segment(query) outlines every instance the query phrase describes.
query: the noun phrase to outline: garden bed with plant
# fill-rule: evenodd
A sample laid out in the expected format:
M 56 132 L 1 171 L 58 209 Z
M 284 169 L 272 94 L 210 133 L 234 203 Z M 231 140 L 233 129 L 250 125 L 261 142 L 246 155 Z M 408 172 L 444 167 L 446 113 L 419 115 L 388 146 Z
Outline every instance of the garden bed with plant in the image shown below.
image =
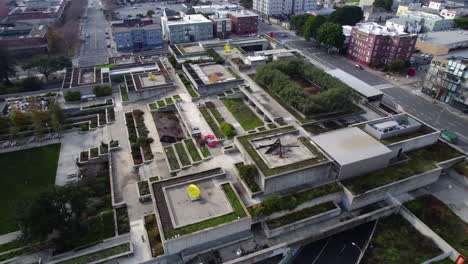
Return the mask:
M 207 146 L 202 146 L 200 149 L 203 156 L 203 158 L 207 158 L 211 156 L 211 154 Z
M 85 162 L 89 160 L 89 151 L 82 151 L 80 154 L 80 162 Z
M 137 110 L 133 110 L 133 116 L 136 123 L 136 128 L 139 136 L 135 142 L 142 150 L 145 162 L 146 161 L 151 160 L 154 158 L 150 144 L 154 141 L 151 137 L 148 136 L 149 132 L 144 122 L 144 112 L 140 110 L 136 109 Z
M 205 106 L 202 106 L 198 107 L 202 115 L 207 122 L 213 132 L 218 139 L 224 138 L 225 137 L 223 133 L 221 131 L 218 125 L 215 121 L 211 116 L 208 111 L 209 111 Z
M 142 181 L 138 181 L 138 187 L 140 196 L 143 196 L 150 195 L 150 193 L 148 181 L 144 180 Z
M 123 102 L 127 102 L 129 101 L 129 97 L 127 87 L 124 85 L 120 85 L 120 91 L 122 99 Z
M 56 263 L 58 264 L 85 264 L 105 259 L 125 253 L 130 253 L 131 248 L 129 243 L 125 243 L 127 244 L 124 244 L 105 249 L 85 255 L 67 260 Z
M 287 214 L 283 216 L 265 221 L 269 229 L 274 229 L 286 225 L 296 222 L 303 219 L 324 213 L 337 208 L 333 202 L 326 202 L 294 212 Z
M 185 74 L 181 73 L 180 72 L 179 76 L 185 87 L 193 99 L 194 98 L 198 98 L 199 96 L 200 95 L 196 92 L 191 83 L 186 77 Z
M 222 116 L 220 112 L 217 109 L 214 103 L 210 101 L 205 103 L 206 108 L 210 111 L 213 116 L 218 123 L 219 124 L 221 124 L 226 121 L 225 120 Z
M 108 109 L 107 107 L 107 116 L 108 122 L 114 122 L 115 120 L 115 111 L 113 107 L 109 107 Z
M 111 140 L 109 144 L 111 149 L 119 147 L 119 141 L 117 140 Z
M 109 150 L 109 145 L 103 142 L 102 141 L 100 147 L 99 145 L 100 151 L 101 156 L 103 154 L 108 154 Z
M 121 207 L 116 209 L 115 208 L 117 223 L 117 230 L 119 235 L 125 234 L 130 232 L 130 224 L 129 220 L 128 211 L 127 207 Z
M 183 167 L 192 165 L 189 157 L 182 143 L 179 142 L 179 143 L 174 144 L 175 149 L 181 163 Z
M 170 168 L 171 171 L 179 170 L 180 168 L 180 166 L 176 156 L 176 154 L 173 147 L 171 146 L 163 148 L 166 155 Z
M 125 116 L 128 133 L 129 135 L 129 139 L 131 147 L 131 154 L 135 165 L 138 165 L 143 163 L 143 159 L 140 148 L 137 142 L 138 137 L 137 132 L 135 125 L 133 116 L 131 112 L 127 112 L 129 113 L 125 113 Z
M 246 131 L 251 130 L 264 125 L 264 123 L 245 103 L 242 99 L 226 99 L 221 101 L 227 108 L 235 118 Z
M 242 163 L 237 163 L 235 165 L 239 173 L 240 178 L 241 178 L 253 194 L 254 193 L 261 191 L 260 187 L 256 181 L 257 175 L 258 177 L 258 172 L 256 166 L 254 165 L 245 165 Z
M 348 179 L 342 181 L 343 185 L 351 191 L 355 195 L 361 194 L 376 188 L 398 181 L 435 169 L 437 163 L 452 159 L 464 155 L 460 152 L 446 144 L 439 141 L 437 143 L 426 147 L 404 153 L 408 156 L 409 160 L 396 164 L 392 166 L 367 173 L 364 175 Z
M 94 159 L 99 157 L 99 148 L 97 147 L 93 147 L 95 148 L 91 148 L 90 151 L 90 155 L 91 159 Z
M 187 139 L 183 141 L 190 155 L 193 162 L 198 162 L 202 160 L 202 159 L 192 139 Z
M 152 257 L 156 257 L 164 254 L 164 250 L 161 239 L 160 233 L 157 225 L 157 221 L 155 216 L 156 215 L 152 214 L 144 217 L 145 224 L 145 228 L 147 232 L 149 242 L 151 250 L 152 256 Z

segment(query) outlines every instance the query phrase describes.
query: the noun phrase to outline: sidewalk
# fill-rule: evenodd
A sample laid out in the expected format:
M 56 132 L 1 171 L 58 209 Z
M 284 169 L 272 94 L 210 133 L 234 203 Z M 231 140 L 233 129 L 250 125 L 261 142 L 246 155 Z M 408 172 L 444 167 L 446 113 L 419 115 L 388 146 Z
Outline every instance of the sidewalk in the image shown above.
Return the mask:
M 21 236 L 21 231 L 16 231 L 14 232 L 9 233 L 1 235 L 0 236 L 0 245 L 8 243 L 16 239 Z

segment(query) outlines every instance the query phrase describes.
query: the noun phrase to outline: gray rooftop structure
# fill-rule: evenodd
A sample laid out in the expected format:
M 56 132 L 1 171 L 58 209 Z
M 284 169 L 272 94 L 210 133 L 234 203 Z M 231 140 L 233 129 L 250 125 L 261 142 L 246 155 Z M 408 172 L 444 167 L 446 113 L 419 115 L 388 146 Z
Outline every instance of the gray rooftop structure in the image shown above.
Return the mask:
M 467 43 L 468 45 L 468 31 L 466 30 L 450 30 L 452 31 L 447 31 L 429 32 L 424 34 L 420 34 L 419 37 L 418 41 L 428 43 L 435 46 L 452 46 L 453 44 L 460 43 Z

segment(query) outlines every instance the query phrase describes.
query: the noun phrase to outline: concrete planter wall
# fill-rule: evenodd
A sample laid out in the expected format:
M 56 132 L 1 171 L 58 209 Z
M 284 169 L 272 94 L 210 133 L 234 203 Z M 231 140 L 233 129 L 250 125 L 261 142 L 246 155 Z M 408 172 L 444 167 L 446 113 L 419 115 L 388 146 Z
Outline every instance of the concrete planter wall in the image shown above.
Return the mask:
M 468 179 L 467 177 L 463 175 L 458 173 L 458 172 L 453 169 L 451 170 L 450 170 L 448 175 L 455 180 L 464 186 L 468 188 Z
M 166 94 L 176 89 L 177 85 L 168 85 L 166 86 L 159 87 L 152 89 L 147 89 L 139 90 L 128 92 L 129 101 L 132 102 L 147 99 L 161 95 Z
M 272 229 L 269 228 L 266 222 L 262 222 L 262 226 L 264 231 L 267 238 L 272 238 L 291 231 L 320 222 L 332 217 L 338 216 L 341 212 L 341 208 L 334 203 L 335 208 L 329 211 L 316 215 L 311 216 L 290 224 L 285 225 Z M 313 226 L 308 227 L 313 229 Z
M 383 200 L 387 198 L 388 194 L 394 195 L 403 193 L 417 189 L 428 185 L 433 183 L 437 181 L 442 171 L 441 166 L 432 170 L 416 175 L 382 186 L 376 188 L 357 195 L 353 194 L 350 190 L 340 183 L 344 190 L 343 205 L 349 210 L 351 210 L 365 206 L 375 202 Z
M 407 152 L 413 150 L 422 148 L 426 146 L 435 144 L 438 141 L 440 132 L 435 132 L 433 133 L 413 138 L 403 141 L 394 143 L 387 146 L 388 148 L 392 150 L 392 158 L 397 156 L 399 152 L 400 149 L 402 149 L 402 152 Z

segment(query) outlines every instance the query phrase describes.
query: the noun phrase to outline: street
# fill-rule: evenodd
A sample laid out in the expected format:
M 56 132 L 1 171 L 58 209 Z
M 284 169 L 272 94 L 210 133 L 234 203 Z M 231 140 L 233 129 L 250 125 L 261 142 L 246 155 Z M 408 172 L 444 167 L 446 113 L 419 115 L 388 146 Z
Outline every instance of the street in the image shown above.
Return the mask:
M 89 0 L 87 9 L 84 16 L 88 18 L 83 20 L 81 34 L 80 38 L 84 40 L 84 42 L 81 46 L 78 61 L 78 66 L 88 66 L 104 64 L 108 63 L 109 52 L 110 50 L 106 47 L 111 40 L 111 35 L 108 21 L 105 18 L 103 12 L 99 9 L 103 6 L 99 0 Z M 109 39 L 107 39 L 105 34 L 106 30 L 109 32 Z

